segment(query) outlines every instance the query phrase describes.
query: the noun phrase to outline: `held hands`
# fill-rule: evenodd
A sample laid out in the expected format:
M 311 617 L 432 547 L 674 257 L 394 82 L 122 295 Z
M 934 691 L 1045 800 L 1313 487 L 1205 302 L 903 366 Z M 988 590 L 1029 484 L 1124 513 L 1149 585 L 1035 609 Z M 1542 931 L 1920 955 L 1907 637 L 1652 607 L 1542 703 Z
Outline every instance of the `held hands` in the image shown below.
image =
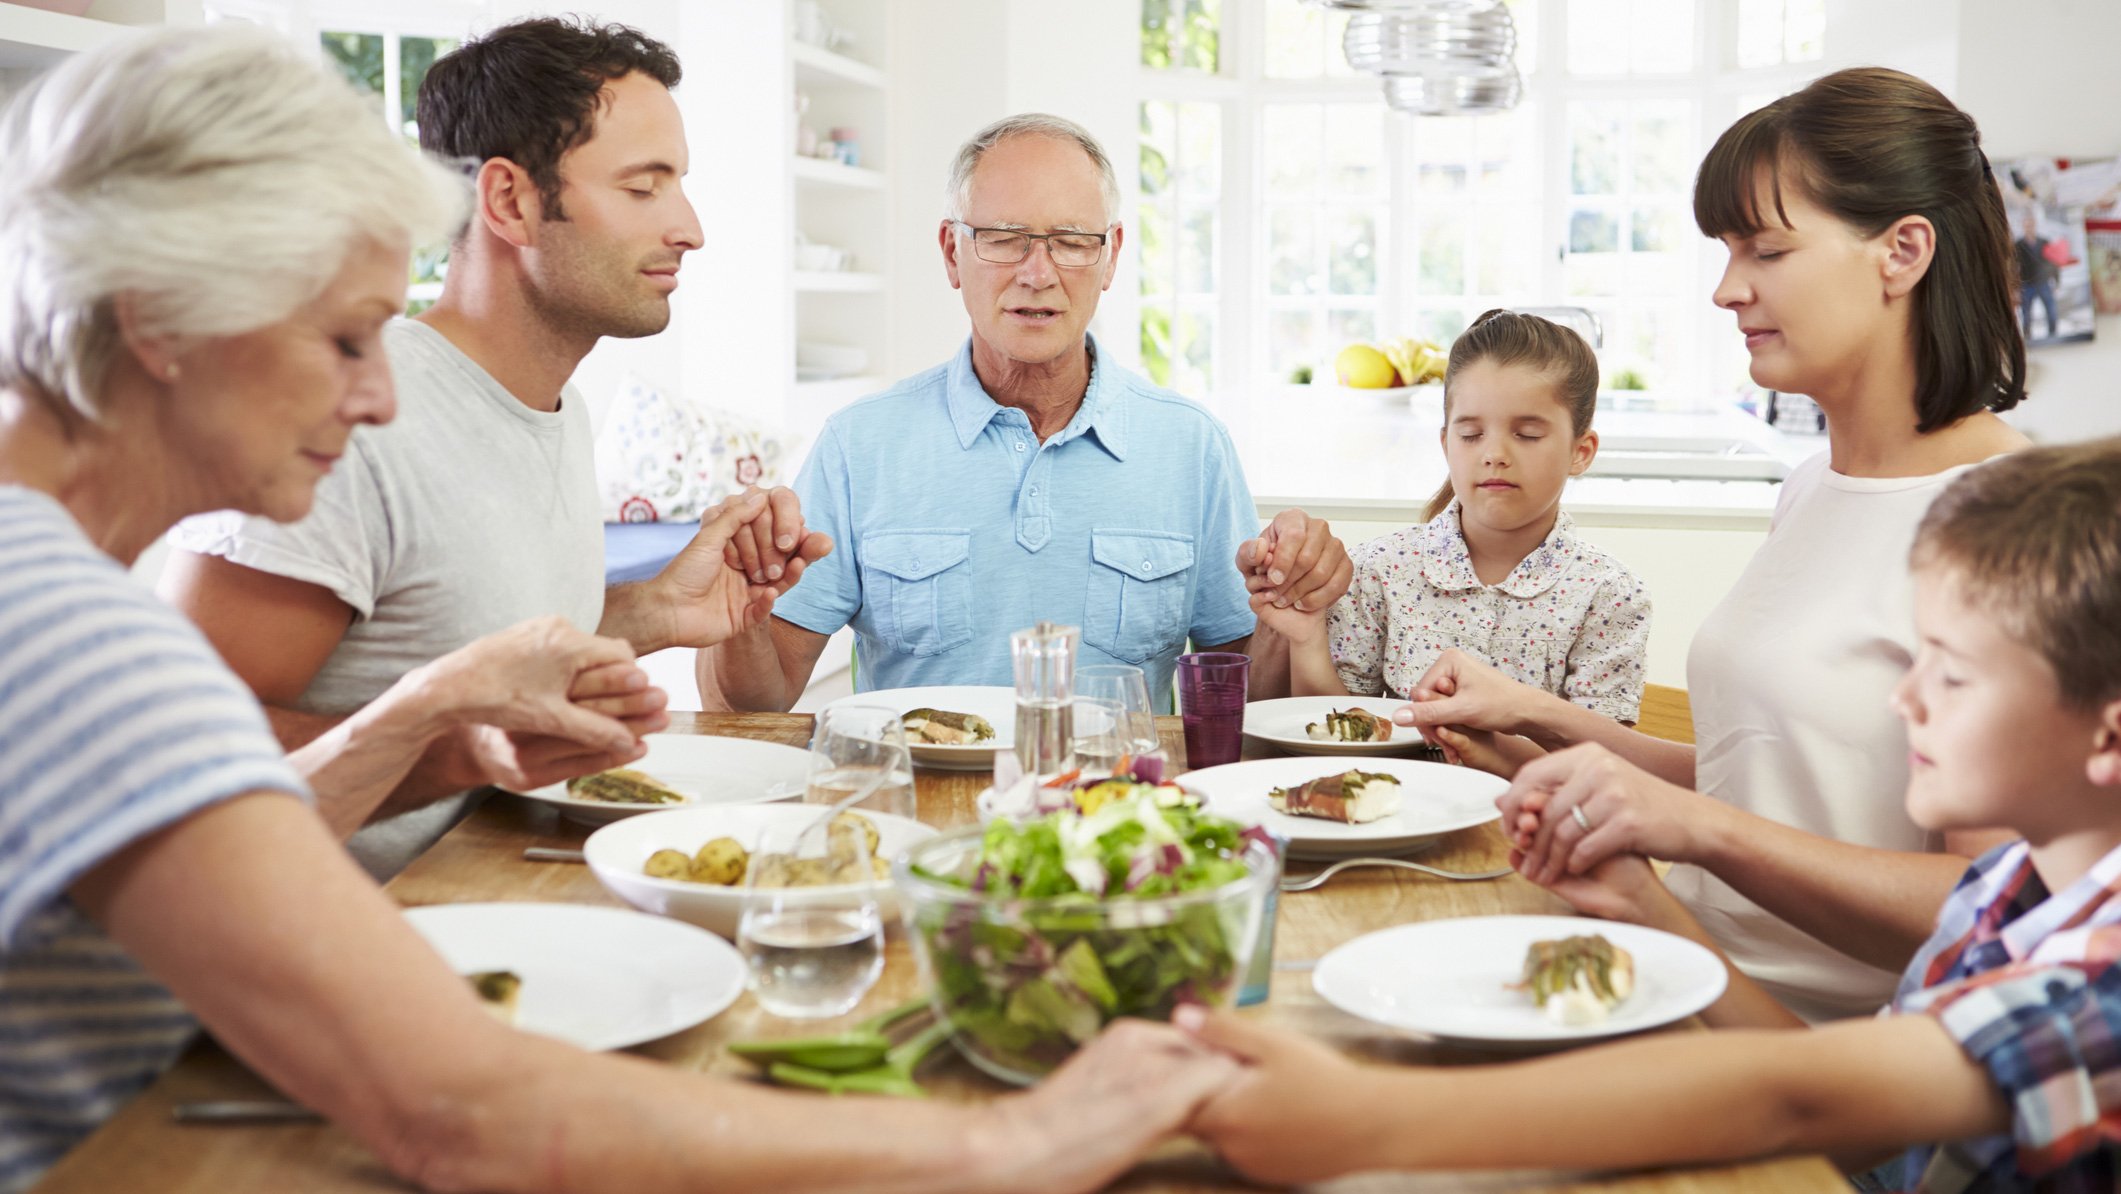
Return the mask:
M 1275 607 L 1310 613 L 1321 612 L 1346 593 L 1352 581 L 1352 564 L 1342 543 L 1331 534 L 1329 523 L 1292 508 L 1277 515 L 1258 537 L 1240 544 L 1236 564 L 1246 578 L 1254 609 L 1258 609 L 1261 594 Z
M 1644 856 L 1623 853 L 1606 859 L 1581 874 L 1564 873 L 1546 886 L 1578 912 L 1593 917 L 1667 929 L 1689 915 L 1664 886 Z M 1527 856 L 1513 849 L 1510 856 L 1511 864 L 1529 877 Z
M 1418 728 L 1430 742 L 1447 746 L 1434 732 L 1437 727 L 1447 726 L 1516 735 L 1534 728 L 1537 699 L 1545 694 L 1509 677 L 1488 664 L 1456 648 L 1446 649 L 1415 685 L 1410 704 L 1393 713 L 1395 723 Z
M 580 673 L 567 696 L 577 707 L 617 719 L 635 739 L 622 747 L 588 745 L 560 736 L 508 731 L 488 724 L 462 727 L 459 743 L 477 778 L 462 786 L 491 783 L 517 790 L 528 790 L 633 763 L 647 752 L 640 738 L 668 727 L 667 693 L 649 685 L 646 674 L 630 663 L 606 665 Z
M 1237 1062 L 1168 1026 L 1123 1018 L 1112 1023 L 1030 1092 L 989 1105 L 1001 1119 L 998 1160 L 1013 1185 L 1035 1175 L 1040 1189 L 1083 1191 L 1102 1189 L 1149 1150 L 1184 1129 L 1204 1101 L 1238 1074 Z
M 764 624 L 775 599 L 797 583 L 807 565 L 827 555 L 832 547 L 829 536 L 805 529 L 797 496 L 788 488 L 766 490 L 751 488 L 714 508 L 693 540 L 648 584 L 654 586 L 672 624 L 666 642 L 682 646 L 709 647 Z
M 650 686 L 624 641 L 585 634 L 559 617 L 542 617 L 484 637 L 429 664 L 418 672 L 418 685 L 449 730 L 439 749 L 457 789 L 490 782 L 534 787 L 632 761 L 645 752 L 638 738 L 665 726 L 665 694 Z
M 1175 1011 L 1173 1021 L 1203 1043 L 1234 1057 L 1243 1067 L 1194 1115 L 1189 1130 L 1249 1179 L 1277 1186 L 1307 1182 L 1365 1167 L 1366 1150 L 1374 1143 L 1377 1118 L 1363 1111 L 1369 1068 L 1308 1037 L 1262 1025 L 1233 1012 L 1188 1005 Z
M 1607 859 L 1630 853 L 1676 861 L 1690 861 L 1697 851 L 1693 823 L 1705 810 L 1698 795 L 1646 773 L 1598 744 L 1585 743 L 1533 761 L 1520 769 L 1510 789 L 1498 800 L 1503 825 L 1522 861 L 1519 872 L 1540 885 L 1555 888 L 1566 875 L 1586 875 Z

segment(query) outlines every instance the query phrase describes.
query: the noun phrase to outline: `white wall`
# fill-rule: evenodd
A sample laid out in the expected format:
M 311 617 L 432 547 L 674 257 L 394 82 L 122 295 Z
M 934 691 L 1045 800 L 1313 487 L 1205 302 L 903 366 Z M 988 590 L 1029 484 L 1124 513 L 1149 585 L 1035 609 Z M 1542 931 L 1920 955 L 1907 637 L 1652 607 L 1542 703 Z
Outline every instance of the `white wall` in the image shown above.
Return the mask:
M 2121 155 L 2121 74 L 2112 57 L 2121 44 L 2121 4 L 2111 0 L 1958 0 L 1959 64 L 1957 89 L 1950 93 L 1979 123 L 1989 155 L 1996 159 L 2027 156 L 2106 157 Z M 2121 316 L 2109 315 L 2098 319 L 2093 342 L 2031 349 L 2027 390 L 2033 395 L 2012 421 L 2039 440 L 2058 442 L 2121 433 Z
M 1131 77 L 1136 67 L 1140 0 L 1076 0 L 1060 9 L 1026 0 L 893 0 L 891 145 L 896 254 L 891 277 L 890 377 L 926 370 L 957 350 L 967 335 L 967 314 L 943 272 L 937 238 L 950 162 L 962 141 L 990 121 L 1019 112 L 1045 111 L 1085 124 L 1111 154 L 1122 189 L 1122 211 L 1132 211 L 1136 190 L 1137 110 L 1130 88 L 1112 82 Z M 1136 280 L 1130 247 L 1091 330 L 1133 360 Z
M 1765 538 L 1765 531 L 1648 529 L 1577 524 L 1581 537 L 1614 557 L 1646 584 L 1653 605 L 1647 674 L 1648 682 L 1685 688 L 1685 665 L 1688 648 L 1703 618 L 1721 601 Z M 1404 528 L 1394 523 L 1337 522 L 1332 527 L 1351 549 L 1364 542 Z

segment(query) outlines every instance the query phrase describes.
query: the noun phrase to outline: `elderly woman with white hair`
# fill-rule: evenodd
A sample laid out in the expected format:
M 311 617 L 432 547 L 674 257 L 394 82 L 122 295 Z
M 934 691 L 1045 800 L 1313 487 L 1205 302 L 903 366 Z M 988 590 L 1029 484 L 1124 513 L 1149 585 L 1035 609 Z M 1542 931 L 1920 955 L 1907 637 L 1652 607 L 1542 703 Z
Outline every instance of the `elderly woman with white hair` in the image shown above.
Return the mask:
M 222 507 L 297 519 L 357 425 L 388 420 L 394 404 L 377 332 L 404 301 L 409 245 L 444 233 L 461 208 L 460 183 L 406 148 L 352 92 L 269 33 L 223 27 L 137 34 L 77 57 L 30 87 L 0 123 L 0 1027 L 10 1044 L 0 1072 L 0 1190 L 21 1190 L 171 1059 L 198 1022 L 288 1095 L 342 1123 L 403 1176 L 442 1189 L 1083 1189 L 1099 1184 L 1182 1122 L 1228 1066 L 1164 1027 L 1112 1033 L 1037 1091 L 979 1108 L 813 1100 L 702 1079 L 638 1059 L 590 1055 L 498 1024 L 358 869 L 307 802 L 388 788 L 435 735 L 468 721 L 636 750 L 624 712 L 642 687 L 626 647 L 550 620 L 515 628 L 420 669 L 345 725 L 325 767 L 283 756 L 251 696 L 188 625 L 127 578 L 123 568 L 180 516 Z M 757 499 L 722 511 L 721 536 L 759 512 Z

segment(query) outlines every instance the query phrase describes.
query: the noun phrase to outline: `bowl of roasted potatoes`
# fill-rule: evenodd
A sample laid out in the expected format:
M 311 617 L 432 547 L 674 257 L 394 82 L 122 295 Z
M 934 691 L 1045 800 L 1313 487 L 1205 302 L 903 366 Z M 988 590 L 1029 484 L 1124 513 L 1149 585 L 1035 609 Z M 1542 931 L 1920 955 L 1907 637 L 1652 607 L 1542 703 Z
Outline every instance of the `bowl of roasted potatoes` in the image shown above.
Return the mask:
M 634 908 L 683 920 L 733 940 L 741 914 L 746 878 L 755 848 L 769 830 L 806 824 L 831 815 L 828 805 L 793 803 L 682 808 L 646 813 L 609 824 L 591 834 L 582 847 L 588 866 L 608 890 Z M 838 815 L 868 839 L 868 874 L 859 876 L 819 858 L 785 869 L 782 876 L 790 888 L 830 895 L 856 884 L 873 887 L 887 925 L 896 921 L 896 899 L 888 865 L 911 847 L 935 835 L 936 830 L 909 818 L 857 809 Z

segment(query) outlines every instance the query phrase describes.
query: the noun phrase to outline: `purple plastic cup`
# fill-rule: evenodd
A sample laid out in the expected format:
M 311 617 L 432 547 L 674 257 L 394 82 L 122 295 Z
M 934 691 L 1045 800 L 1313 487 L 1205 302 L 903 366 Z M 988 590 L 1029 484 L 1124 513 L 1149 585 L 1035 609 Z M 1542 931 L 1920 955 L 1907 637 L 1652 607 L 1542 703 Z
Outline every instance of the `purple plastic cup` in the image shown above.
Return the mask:
M 1177 674 L 1187 767 L 1196 769 L 1238 762 L 1242 747 L 1242 721 L 1247 696 L 1250 660 L 1246 655 L 1226 652 L 1201 652 L 1178 657 Z

